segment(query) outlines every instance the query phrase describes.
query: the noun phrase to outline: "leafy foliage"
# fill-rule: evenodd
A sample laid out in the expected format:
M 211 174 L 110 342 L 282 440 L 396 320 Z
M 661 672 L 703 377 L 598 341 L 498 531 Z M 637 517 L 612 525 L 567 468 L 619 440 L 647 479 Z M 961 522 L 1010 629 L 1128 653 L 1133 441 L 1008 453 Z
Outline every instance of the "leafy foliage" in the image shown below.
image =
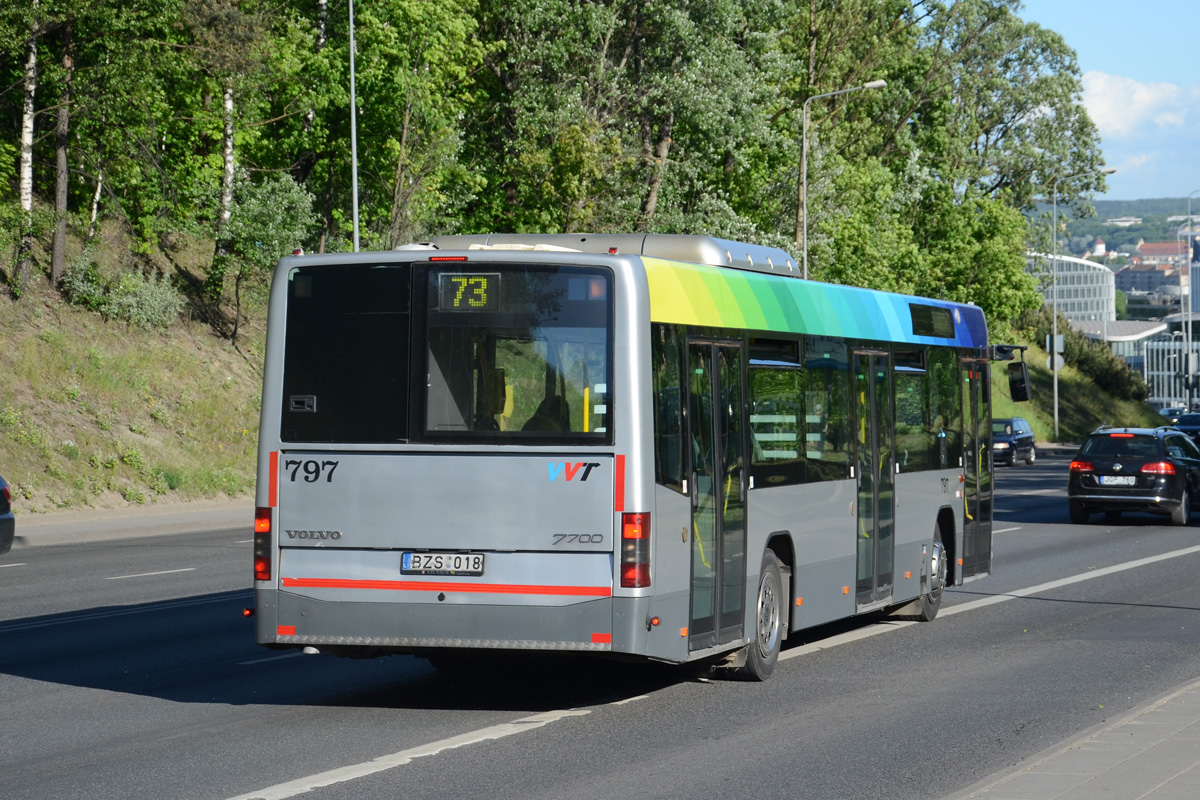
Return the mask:
M 1086 193 L 1101 186 L 1100 155 L 1097 133 L 1083 108 L 1076 56 L 1056 33 L 1020 19 L 1018 0 L 654 0 L 375 0 L 356 9 L 356 109 L 360 228 L 365 247 L 387 247 L 441 233 L 584 230 L 707 233 L 807 251 L 814 278 L 977 302 L 1001 330 L 1039 301 L 1023 269 L 1027 239 L 1045 233 L 1040 218 L 1031 229 L 1017 211 L 1040 212 L 1035 200 L 1057 190 L 1061 210 L 1087 211 Z M 78 219 L 118 220 L 139 254 L 166 250 L 177 233 L 216 239 L 216 254 L 200 276 L 219 301 L 233 301 L 235 334 L 248 300 L 262 296 L 271 264 L 298 246 L 320 251 L 351 249 L 353 236 L 348 23 L 345 5 L 307 0 L 41 0 L 0 10 L 0 79 L 15 90 L 0 94 L 4 130 L 19 131 L 28 45 L 37 43 L 39 59 L 33 159 L 36 194 L 46 204 L 53 188 L 53 104 L 70 96 L 70 207 Z M 97 306 L 159 291 L 119 277 L 111 285 L 77 267 L 64 290 L 74 301 Z M 23 222 L 13 214 L 18 142 L 0 137 L 0 222 L 7 237 Z M 884 78 L 886 90 L 842 92 Z M 806 143 L 809 178 L 802 188 L 797 180 Z M 802 238 L 801 189 L 806 197 L 808 240 Z M 145 263 L 128 263 L 126 273 L 140 275 Z M 15 251 L 5 240 L 3 272 Z

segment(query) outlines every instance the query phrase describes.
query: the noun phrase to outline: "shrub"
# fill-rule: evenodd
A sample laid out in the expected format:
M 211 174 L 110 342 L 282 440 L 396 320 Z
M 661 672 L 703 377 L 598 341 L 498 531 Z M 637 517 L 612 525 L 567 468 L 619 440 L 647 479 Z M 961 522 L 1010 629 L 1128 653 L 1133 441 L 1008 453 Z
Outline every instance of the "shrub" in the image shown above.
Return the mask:
M 106 282 L 85 253 L 85 257 L 73 262 L 64 274 L 61 289 L 68 302 L 102 314 L 107 318 L 122 320 L 143 328 L 159 328 L 168 326 L 177 319 L 184 305 L 182 296 L 166 279 L 144 278 L 138 273 L 126 273 L 114 282 Z
M 1140 374 L 1131 368 L 1104 343 L 1091 340 L 1072 327 L 1066 319 L 1060 315 L 1058 330 L 1064 337 L 1064 362 L 1077 368 L 1100 388 L 1121 400 L 1144 401 L 1149 395 L 1149 389 Z M 1033 311 L 1024 312 L 1017 325 L 1032 332 L 1035 341 L 1043 342 L 1052 331 L 1052 318 L 1050 310 L 1043 307 Z

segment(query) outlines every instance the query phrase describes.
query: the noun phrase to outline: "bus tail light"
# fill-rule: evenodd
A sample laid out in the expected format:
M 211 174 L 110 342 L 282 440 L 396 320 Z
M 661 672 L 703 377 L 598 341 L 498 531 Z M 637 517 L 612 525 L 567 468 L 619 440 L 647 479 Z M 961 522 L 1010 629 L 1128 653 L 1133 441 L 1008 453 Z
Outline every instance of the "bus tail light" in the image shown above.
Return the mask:
M 272 509 L 267 507 L 257 507 L 255 513 L 254 536 L 253 548 L 254 576 L 255 581 L 270 581 L 272 577 L 271 548 Z
M 626 512 L 622 514 L 620 585 L 624 588 L 637 588 L 650 586 L 650 514 Z

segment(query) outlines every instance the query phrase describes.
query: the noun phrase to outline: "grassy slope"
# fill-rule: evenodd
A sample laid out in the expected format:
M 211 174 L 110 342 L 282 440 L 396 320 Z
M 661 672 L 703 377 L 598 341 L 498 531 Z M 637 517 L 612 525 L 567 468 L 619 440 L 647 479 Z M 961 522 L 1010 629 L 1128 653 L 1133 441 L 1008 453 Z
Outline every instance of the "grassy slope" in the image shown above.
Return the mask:
M 1059 442 L 1080 443 L 1087 434 L 1102 424 L 1137 426 L 1158 426 L 1165 420 L 1146 403 L 1117 400 L 1096 388 L 1092 382 L 1071 366 L 1059 371 Z M 1025 355 L 1030 367 L 1031 401 L 1017 404 L 1010 399 L 1007 380 L 1007 367 L 1002 363 L 993 364 L 993 415 L 997 417 L 1020 416 L 1030 421 L 1038 442 L 1054 442 L 1052 373 L 1047 369 L 1047 354 L 1040 348 L 1032 345 Z
M 262 330 L 247 328 L 237 350 L 198 323 L 179 323 L 160 333 L 107 321 L 93 313 L 70 307 L 39 278 L 18 303 L 0 296 L 0 470 L 20 500 L 15 508 L 35 513 L 82 506 L 102 507 L 245 495 L 253 490 L 262 358 Z

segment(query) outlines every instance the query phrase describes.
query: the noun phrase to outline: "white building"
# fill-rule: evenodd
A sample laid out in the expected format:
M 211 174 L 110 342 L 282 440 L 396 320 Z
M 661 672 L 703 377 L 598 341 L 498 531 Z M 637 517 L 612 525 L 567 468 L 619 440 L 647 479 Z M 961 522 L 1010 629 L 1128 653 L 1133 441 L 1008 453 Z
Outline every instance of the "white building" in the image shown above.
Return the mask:
M 1107 267 L 1079 258 L 1061 255 L 1054 258 L 1045 254 L 1029 253 L 1026 269 L 1039 279 L 1041 292 L 1048 307 L 1053 307 L 1057 299 L 1057 310 L 1070 320 L 1085 321 L 1115 321 L 1115 281 L 1113 272 Z

